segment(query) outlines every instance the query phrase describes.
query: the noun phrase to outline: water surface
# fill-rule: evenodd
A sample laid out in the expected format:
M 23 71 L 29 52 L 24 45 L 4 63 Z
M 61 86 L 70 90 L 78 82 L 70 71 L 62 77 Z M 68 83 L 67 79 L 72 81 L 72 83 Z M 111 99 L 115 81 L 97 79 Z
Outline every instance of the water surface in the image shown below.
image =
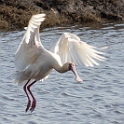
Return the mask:
M 51 74 L 48 79 L 43 82 L 38 82 L 32 87 L 32 91 L 36 97 L 37 101 L 37 107 L 33 113 L 29 112 L 25 113 L 25 109 L 27 104 L 27 99 L 22 86 L 19 86 L 12 81 L 12 75 L 15 70 L 14 63 L 14 54 L 22 38 L 25 31 L 0 32 L 0 107 L 0 123 L 5 124 L 9 123 L 10 124 L 124 124 L 124 24 L 120 23 L 105 23 L 107 24 L 95 25 L 87 25 L 83 27 L 77 26 L 79 25 L 74 26 L 62 27 L 49 28 L 44 30 L 40 33 L 42 44 L 48 49 L 60 36 L 64 32 L 69 32 L 74 33 L 80 37 L 84 41 L 101 49 L 106 53 L 105 55 L 107 59 L 105 62 L 100 62 L 100 66 L 97 66 L 93 68 L 88 67 L 84 67 L 77 66 L 77 70 L 80 76 L 83 80 L 83 83 L 77 83 L 74 79 L 73 73 L 69 72 L 64 74 L 60 74 L 54 71 Z

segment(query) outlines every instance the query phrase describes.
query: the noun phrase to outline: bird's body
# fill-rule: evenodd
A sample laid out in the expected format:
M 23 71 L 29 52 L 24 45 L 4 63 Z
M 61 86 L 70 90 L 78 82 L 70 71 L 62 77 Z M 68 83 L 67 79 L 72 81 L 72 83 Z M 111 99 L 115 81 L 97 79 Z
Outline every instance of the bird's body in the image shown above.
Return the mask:
M 42 80 L 48 76 L 53 69 L 54 69 L 60 73 L 63 73 L 70 70 L 67 67 L 66 69 L 66 64 L 64 64 L 64 68 L 61 62 L 60 57 L 55 53 L 53 53 L 49 51 L 45 50 L 45 52 L 42 52 L 39 56 L 35 61 L 34 63 L 30 65 L 25 69 L 22 71 L 17 73 L 16 76 L 15 82 L 22 83 L 24 81 L 30 79 L 28 78 L 32 79 L 37 80 L 35 81 Z
M 79 37 L 73 34 L 69 33 L 63 33 L 61 37 L 60 38 L 50 50 L 46 50 L 42 44 L 40 40 L 39 33 L 39 29 L 40 25 L 45 19 L 45 14 L 39 14 L 32 16 L 32 17 L 29 22 L 29 24 L 26 30 L 27 30 L 17 50 L 15 57 L 15 64 L 17 71 L 15 75 L 15 82 L 17 82 L 20 84 L 25 81 L 27 82 L 24 86 L 24 90 L 28 98 L 28 102 L 26 110 L 27 112 L 31 106 L 31 111 L 35 110 L 36 105 L 36 101 L 30 89 L 30 88 L 33 84 L 39 80 L 43 80 L 48 77 L 48 76 L 52 70 L 56 70 L 60 73 L 64 73 L 71 70 L 75 75 L 75 79 L 79 82 L 83 81 L 82 80 L 78 75 L 76 71 L 76 69 L 74 63 L 77 65 L 82 65 L 89 66 L 100 65 L 94 59 L 102 61 L 105 58 L 101 56 L 102 54 L 103 53 L 96 50 L 95 51 L 95 47 L 89 45 L 82 41 L 81 41 Z M 33 101 L 31 103 L 31 100 L 29 94 L 32 96 Z

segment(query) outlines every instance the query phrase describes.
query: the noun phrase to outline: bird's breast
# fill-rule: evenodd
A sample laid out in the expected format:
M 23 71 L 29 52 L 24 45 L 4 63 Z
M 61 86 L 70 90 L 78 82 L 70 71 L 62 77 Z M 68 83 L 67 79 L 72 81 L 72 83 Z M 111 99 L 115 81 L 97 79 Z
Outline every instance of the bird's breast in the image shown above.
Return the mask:
M 54 68 L 41 67 L 39 71 L 37 73 L 34 78 L 40 80 L 44 78 L 50 74 L 50 73 L 53 69 Z

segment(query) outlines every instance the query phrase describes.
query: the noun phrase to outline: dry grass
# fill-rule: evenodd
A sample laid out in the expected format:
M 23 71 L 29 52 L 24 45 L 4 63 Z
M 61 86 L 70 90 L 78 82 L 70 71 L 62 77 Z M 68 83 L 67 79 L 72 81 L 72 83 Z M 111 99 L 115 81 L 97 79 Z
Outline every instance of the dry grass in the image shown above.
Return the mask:
M 61 14 L 57 14 L 52 11 L 48 11 L 44 12 L 46 13 L 46 20 L 44 22 L 45 27 L 49 27 L 54 26 L 61 25 L 61 26 L 65 24 L 69 23 L 69 21 L 68 17 L 64 16 L 66 15 Z
M 99 22 L 100 20 L 97 16 L 97 18 L 93 15 L 84 14 L 80 15 L 80 17 L 75 18 L 76 15 L 77 17 L 76 12 L 73 16 L 73 14 L 63 13 L 59 13 L 55 11 L 55 10 L 51 8 L 48 10 L 43 11 L 42 8 L 34 6 L 34 4 L 30 1 L 25 0 L 22 2 L 18 0 L 14 2 L 14 0 L 9 0 L 11 1 L 1 4 L 0 5 L 0 29 L 3 30 L 13 30 L 24 29 L 22 28 L 28 25 L 28 22 L 32 15 L 43 12 L 44 13 L 46 13 L 46 19 L 41 26 L 41 28 L 43 28 L 55 26 L 62 25 L 60 26 L 67 24 L 71 24 L 77 22 L 93 22 L 91 21 Z
M 8 22 L 4 19 L 0 17 L 0 29 L 7 29 L 9 26 Z
M 29 8 L 27 9 L 24 7 L 22 5 L 20 9 L 18 6 L 12 6 L 10 5 L 8 6 L 4 4 L 2 5 L 0 5 L 0 29 L 5 29 L 10 30 L 21 29 L 26 26 L 27 26 L 29 20 L 32 15 L 37 13 L 36 10 L 30 10 Z
M 83 22 L 102 22 L 102 18 L 101 20 L 100 16 L 94 15 L 96 14 L 89 13 L 87 14 L 82 15 L 82 18 Z
M 97 1 L 92 1 L 88 0 L 87 2 L 82 0 L 73 0 L 46 0 L 48 1 L 40 0 L 10 0 L 8 1 L 0 2 L 0 30 L 15 30 L 24 29 L 22 28 L 28 25 L 28 22 L 32 15 L 39 13 L 46 13 L 46 19 L 41 26 L 41 28 L 51 27 L 56 26 L 60 26 L 68 24 L 81 23 L 79 24 L 90 22 L 101 22 L 106 19 L 123 19 L 123 6 L 119 9 L 122 14 L 118 15 L 120 14 L 113 13 L 111 13 L 115 11 L 112 7 L 110 12 L 109 10 L 110 5 L 106 13 L 105 3 L 101 4 L 101 2 Z M 94 5 L 96 8 L 96 4 L 97 5 L 97 9 L 94 9 Z M 98 6 L 98 4 L 99 2 L 101 6 Z M 105 4 L 104 6 L 102 5 Z

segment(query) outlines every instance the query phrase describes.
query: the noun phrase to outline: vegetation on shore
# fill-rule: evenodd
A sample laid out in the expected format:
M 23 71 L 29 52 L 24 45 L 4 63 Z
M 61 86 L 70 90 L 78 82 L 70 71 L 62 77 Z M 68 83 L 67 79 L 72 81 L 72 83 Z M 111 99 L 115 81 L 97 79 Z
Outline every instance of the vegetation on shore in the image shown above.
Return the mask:
M 90 22 L 102 22 L 110 20 L 124 20 L 124 0 L 91 0 L 42 0 L 0 0 L 0 30 L 16 30 L 23 29 L 23 27 L 27 26 L 29 20 L 32 15 L 39 13 L 46 13 L 46 19 L 43 23 L 42 28 L 50 27 L 55 26 L 62 26 L 62 25 L 78 23 L 80 24 Z

